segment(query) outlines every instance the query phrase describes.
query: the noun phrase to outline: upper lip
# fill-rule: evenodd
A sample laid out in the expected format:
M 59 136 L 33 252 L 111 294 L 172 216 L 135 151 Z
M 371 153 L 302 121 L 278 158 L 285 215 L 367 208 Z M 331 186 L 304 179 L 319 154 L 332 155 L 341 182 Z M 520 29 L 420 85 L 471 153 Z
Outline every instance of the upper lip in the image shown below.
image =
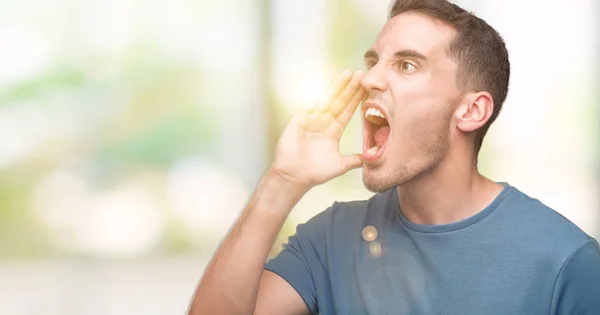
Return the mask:
M 385 117 L 389 124 L 390 120 L 390 118 L 389 114 L 385 108 L 379 104 L 373 101 L 365 101 L 363 104 L 362 109 L 363 119 L 365 116 L 366 112 L 368 108 L 375 108 L 379 110 Z

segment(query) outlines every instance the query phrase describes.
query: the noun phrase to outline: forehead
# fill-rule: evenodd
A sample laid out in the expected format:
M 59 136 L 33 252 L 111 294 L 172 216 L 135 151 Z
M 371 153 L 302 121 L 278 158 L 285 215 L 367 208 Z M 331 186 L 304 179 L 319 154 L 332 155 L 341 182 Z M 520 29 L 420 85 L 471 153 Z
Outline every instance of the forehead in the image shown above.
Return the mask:
M 397 51 L 407 49 L 415 50 L 423 54 L 429 58 L 436 59 L 445 55 L 445 51 L 449 44 L 456 34 L 456 31 L 451 27 L 439 21 L 417 12 L 404 12 L 387 21 L 377 38 L 372 47 L 380 56 L 392 55 Z

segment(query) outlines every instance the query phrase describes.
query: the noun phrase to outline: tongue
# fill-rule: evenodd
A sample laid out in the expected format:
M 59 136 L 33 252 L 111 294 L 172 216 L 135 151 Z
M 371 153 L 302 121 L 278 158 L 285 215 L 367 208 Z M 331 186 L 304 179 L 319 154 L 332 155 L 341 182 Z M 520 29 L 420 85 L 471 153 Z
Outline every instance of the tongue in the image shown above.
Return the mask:
M 383 126 L 385 127 L 380 127 L 376 132 L 374 137 L 375 139 L 376 145 L 380 148 L 383 146 L 387 139 L 389 135 L 390 131 L 390 127 L 388 126 Z

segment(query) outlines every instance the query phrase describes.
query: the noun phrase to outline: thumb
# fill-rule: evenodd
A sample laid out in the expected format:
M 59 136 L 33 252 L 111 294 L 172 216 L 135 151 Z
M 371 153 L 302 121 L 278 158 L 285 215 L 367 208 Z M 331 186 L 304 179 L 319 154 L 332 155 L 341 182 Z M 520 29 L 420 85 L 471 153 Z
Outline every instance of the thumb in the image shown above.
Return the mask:
M 352 169 L 362 167 L 362 163 L 363 163 L 361 154 L 353 154 L 355 155 L 343 156 L 343 172 L 345 173 Z

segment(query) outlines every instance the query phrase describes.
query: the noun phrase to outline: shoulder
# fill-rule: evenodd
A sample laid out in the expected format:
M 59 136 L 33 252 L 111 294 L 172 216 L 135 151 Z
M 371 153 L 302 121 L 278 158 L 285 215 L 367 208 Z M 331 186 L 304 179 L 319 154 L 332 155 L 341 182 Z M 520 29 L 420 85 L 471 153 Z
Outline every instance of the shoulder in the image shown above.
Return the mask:
M 552 314 L 600 314 L 600 299 L 598 299 L 598 293 L 600 289 L 600 248 L 596 239 L 590 238 L 578 247 L 574 253 L 569 257 L 561 269 L 556 281 L 552 301 Z
M 571 221 L 554 209 L 548 206 L 541 201 L 528 195 L 514 187 L 509 201 L 511 205 L 508 205 L 523 222 L 529 228 L 535 233 L 552 233 L 555 237 L 560 237 L 563 241 L 574 242 L 577 247 L 590 238 L 587 234 Z
M 503 219 L 508 226 L 511 226 L 510 231 L 521 238 L 524 245 L 529 245 L 533 249 L 541 250 L 554 257 L 558 256 L 564 261 L 583 245 L 592 238 L 571 221 L 539 200 L 529 196 L 512 186 L 512 190 L 503 207 L 504 211 Z

